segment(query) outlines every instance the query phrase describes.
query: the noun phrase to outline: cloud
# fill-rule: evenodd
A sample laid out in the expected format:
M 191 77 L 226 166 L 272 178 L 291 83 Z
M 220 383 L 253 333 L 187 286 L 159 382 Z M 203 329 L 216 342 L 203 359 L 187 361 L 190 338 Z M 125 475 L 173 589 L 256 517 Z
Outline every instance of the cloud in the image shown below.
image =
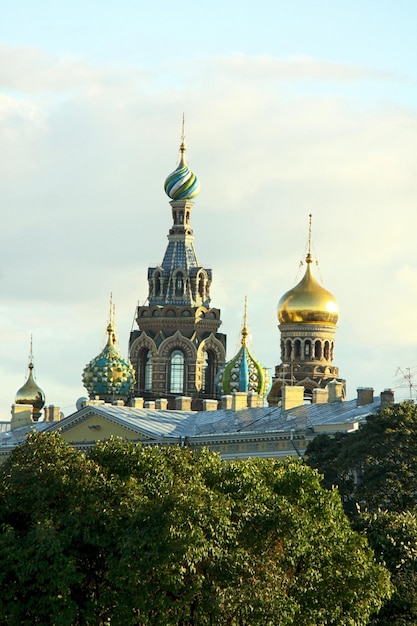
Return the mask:
M 119 82 L 124 70 L 113 72 L 111 68 L 102 68 L 95 65 L 91 65 L 82 60 L 75 58 L 57 58 L 38 48 L 29 48 L 13 46 L 0 45 L 0 84 L 2 89 L 22 94 L 35 95 L 47 92 L 61 95 L 72 89 L 87 88 L 92 91 L 100 85 Z
M 376 79 L 391 81 L 393 76 L 305 59 L 287 60 L 245 57 L 192 61 L 174 71 L 171 63 L 154 70 L 154 77 L 139 68 L 96 67 L 79 60 L 60 60 L 39 51 L 12 49 L 0 78 L 8 93 L 0 97 L 0 214 L 0 297 L 3 391 L 0 404 L 6 414 L 14 392 L 24 381 L 29 333 L 35 334 L 37 378 L 51 402 L 68 405 L 84 392 L 79 382 L 83 366 L 99 352 L 106 322 L 108 294 L 113 291 L 118 313 L 120 340 L 125 354 L 135 306 L 147 296 L 147 267 L 162 260 L 172 213 L 163 189 L 164 177 L 175 167 L 181 130 L 181 115 L 185 111 L 189 164 L 201 179 L 202 189 L 193 209 L 192 222 L 198 259 L 213 270 L 212 304 L 222 309 L 223 329 L 229 336 L 230 357 L 239 334 L 244 296 L 248 296 L 250 322 L 256 356 L 271 369 L 279 362 L 279 337 L 275 312 L 278 298 L 294 284 L 299 263 L 305 253 L 309 213 L 313 212 L 313 236 L 325 285 L 336 296 L 341 310 L 336 353 L 341 375 L 348 378 L 350 391 L 359 385 L 390 386 L 395 367 L 414 365 L 417 338 L 409 331 L 417 309 L 415 282 L 415 227 L 417 111 L 367 99 L 366 107 L 336 91 L 339 81 L 354 80 L 368 84 Z M 334 89 L 325 94 L 287 90 L 285 76 L 334 81 Z
M 315 58 L 305 55 L 299 55 L 282 58 L 278 58 L 268 55 L 255 55 L 250 57 L 242 54 L 235 54 L 226 59 L 220 57 L 215 64 L 216 68 L 228 72 L 239 79 L 244 78 L 259 81 L 270 79 L 293 82 L 302 80 L 323 81 L 342 81 L 395 80 L 404 79 L 393 72 L 383 71 L 361 65 L 343 64 Z

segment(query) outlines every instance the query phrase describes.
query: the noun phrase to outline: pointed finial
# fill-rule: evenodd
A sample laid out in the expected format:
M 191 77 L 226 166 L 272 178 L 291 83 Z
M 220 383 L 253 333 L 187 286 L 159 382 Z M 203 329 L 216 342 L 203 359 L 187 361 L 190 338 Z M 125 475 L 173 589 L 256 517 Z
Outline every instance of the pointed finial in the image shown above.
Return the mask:
M 241 344 L 246 347 L 247 343 L 247 339 L 249 332 L 247 322 L 247 296 L 245 296 L 244 308 L 244 312 L 243 325 L 241 333 L 242 335 Z
M 108 339 L 108 343 L 112 345 L 114 344 L 116 340 L 114 320 L 115 320 L 115 305 L 113 304 L 112 293 L 111 291 L 110 295 L 109 312 L 109 320 L 107 328 Z
M 309 225 L 308 246 L 308 251 L 306 259 L 307 264 L 308 263 L 312 263 L 313 259 L 311 251 L 312 243 L 312 215 L 310 212 L 309 217 Z
M 29 358 L 29 362 L 28 366 L 31 371 L 34 367 L 33 360 L 33 336 L 31 333 L 30 340 L 30 349 Z
M 185 163 L 185 153 L 187 149 L 186 147 L 185 136 L 185 116 L 183 112 L 182 123 L 181 141 L 180 150 L 180 164 L 184 165 Z
M 114 307 L 112 295 L 112 292 L 110 292 L 109 307 L 109 325 L 113 325 L 114 317 Z

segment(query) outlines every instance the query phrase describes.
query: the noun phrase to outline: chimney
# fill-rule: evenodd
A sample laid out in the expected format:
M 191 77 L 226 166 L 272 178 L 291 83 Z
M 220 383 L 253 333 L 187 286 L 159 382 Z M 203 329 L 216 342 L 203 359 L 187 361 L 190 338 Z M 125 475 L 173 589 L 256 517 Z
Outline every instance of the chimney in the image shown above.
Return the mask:
M 281 408 L 285 411 L 295 407 L 300 406 L 304 404 L 304 386 L 288 386 L 284 385 L 286 386 L 281 387 L 281 394 L 282 401 Z
M 232 396 L 230 395 L 225 395 L 221 397 L 221 408 L 225 410 L 231 410 L 232 408 Z
M 25 426 L 29 426 L 33 424 L 33 420 L 32 415 L 33 409 L 32 405 L 24 404 L 13 404 L 11 408 L 12 417 L 11 418 L 11 431 Z
M 250 408 L 256 408 L 262 405 L 259 397 L 257 393 L 254 391 L 250 391 L 248 392 L 247 401 L 247 406 Z
M 328 385 L 328 391 L 329 395 L 328 400 L 329 403 L 340 402 L 343 400 L 343 387 L 344 389 L 343 383 L 339 382 L 335 380 L 336 381 L 331 381 Z
M 218 409 L 218 401 L 213 399 L 203 399 L 203 411 L 214 411 Z
M 144 404 L 144 408 L 147 409 L 155 409 L 155 401 L 145 401 Z
M 175 397 L 175 406 L 176 410 L 183 411 L 191 411 L 191 397 L 185 396 Z
M 248 405 L 248 396 L 247 392 L 233 392 L 232 397 L 232 409 L 233 411 L 237 411 L 247 407 Z
M 167 410 L 168 402 L 168 401 L 169 400 L 160 398 L 161 399 L 156 399 L 155 404 L 155 408 L 159 410 Z
M 374 400 L 374 392 L 373 388 L 369 387 L 362 387 L 357 389 L 357 406 L 363 406 L 369 404 L 371 404 Z
M 46 406 L 44 410 L 45 416 L 44 421 L 49 422 L 54 422 L 59 421 L 61 420 L 61 416 L 60 409 L 58 406 L 50 405 L 47 408 Z
M 140 408 L 140 409 L 144 408 L 144 398 L 142 397 L 135 397 L 130 399 L 130 407 L 136 408 Z
M 326 387 L 325 389 L 321 388 L 314 388 L 312 394 L 312 404 L 323 404 L 328 402 L 329 394 L 328 390 Z
M 386 408 L 388 406 L 393 404 L 394 402 L 394 391 L 391 389 L 385 389 L 380 395 L 381 404 L 380 409 L 382 410 Z

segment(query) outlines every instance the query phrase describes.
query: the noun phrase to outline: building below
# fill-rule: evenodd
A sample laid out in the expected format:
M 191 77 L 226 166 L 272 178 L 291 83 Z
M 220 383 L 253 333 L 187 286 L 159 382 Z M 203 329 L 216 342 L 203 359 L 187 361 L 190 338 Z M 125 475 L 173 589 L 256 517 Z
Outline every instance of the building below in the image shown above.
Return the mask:
M 35 429 L 44 432 L 60 432 L 64 439 L 78 448 L 87 449 L 99 441 L 117 437 L 145 445 L 173 445 L 186 446 L 196 450 L 206 447 L 221 454 L 224 459 L 255 457 L 284 457 L 290 455 L 302 455 L 310 441 L 319 433 L 349 432 L 356 430 L 368 415 L 376 413 L 395 400 L 392 390 L 386 390 L 376 398 L 371 388 L 359 389 L 356 400 L 344 401 L 334 390 L 333 385 L 329 385 L 329 402 L 303 405 L 303 387 L 284 387 L 283 392 L 283 402 L 281 407 L 260 407 L 255 393 L 236 393 L 222 398 L 218 409 L 217 401 L 204 400 L 204 411 L 191 411 L 191 398 L 178 397 L 174 410 L 167 409 L 167 401 L 162 399 L 155 402 L 137 398 L 132 401 L 133 406 L 105 403 L 101 401 L 85 401 L 78 411 L 58 421 L 44 421 L 0 433 L 0 462 L 6 458 L 17 444 L 23 443 L 28 433 Z

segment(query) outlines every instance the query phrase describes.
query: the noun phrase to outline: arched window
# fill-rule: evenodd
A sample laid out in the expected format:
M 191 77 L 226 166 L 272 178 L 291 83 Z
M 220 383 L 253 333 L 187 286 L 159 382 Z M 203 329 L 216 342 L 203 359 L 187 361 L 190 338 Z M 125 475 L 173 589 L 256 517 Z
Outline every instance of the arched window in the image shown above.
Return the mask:
M 183 284 L 184 286 L 183 274 L 180 272 L 176 274 L 175 281 L 175 295 L 178 296 L 182 296 L 183 294 Z
M 148 392 L 152 391 L 152 353 L 148 348 L 143 348 L 140 353 L 139 358 L 138 379 L 140 392 Z
M 203 360 L 202 378 L 202 391 L 207 394 L 215 394 L 215 355 L 212 350 L 208 350 L 203 352 L 204 362 Z
M 286 355 L 287 359 L 290 359 L 292 354 L 292 345 L 290 340 L 288 339 L 286 343 Z
M 305 357 L 310 357 L 311 353 L 311 342 L 310 340 L 306 340 L 304 346 L 304 353 Z
M 329 341 L 325 341 L 324 346 L 324 358 L 327 360 L 329 360 L 330 352 L 330 346 Z
M 184 393 L 184 369 L 185 371 L 184 354 L 179 350 L 174 350 L 171 355 L 170 360 L 170 380 L 169 391 L 172 393 Z
M 320 340 L 316 340 L 314 346 L 314 355 L 316 359 L 321 359 L 322 357 L 322 344 Z
M 295 357 L 297 358 L 301 357 L 301 343 L 300 339 L 296 339 L 295 342 L 294 347 Z
M 204 280 L 204 276 L 201 274 L 199 278 L 198 289 L 199 294 L 203 299 L 204 293 L 204 286 L 205 281 Z
M 154 290 L 155 296 L 159 296 L 161 292 L 161 281 L 160 274 L 159 272 L 155 274 L 155 279 L 154 286 L 155 284 Z

